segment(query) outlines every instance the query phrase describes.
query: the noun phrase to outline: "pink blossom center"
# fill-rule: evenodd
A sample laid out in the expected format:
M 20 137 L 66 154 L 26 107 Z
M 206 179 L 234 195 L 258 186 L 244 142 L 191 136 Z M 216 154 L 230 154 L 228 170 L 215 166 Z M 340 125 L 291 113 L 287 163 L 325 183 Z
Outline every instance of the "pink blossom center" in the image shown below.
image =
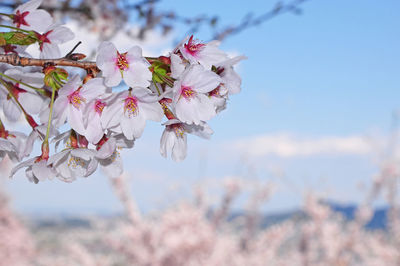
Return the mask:
M 50 43 L 52 42 L 48 39 L 48 35 L 53 31 L 51 30 L 43 34 L 36 33 L 36 38 L 37 36 L 40 46 L 40 51 L 44 50 L 43 49 L 44 42 L 45 43 Z
M 185 133 L 185 131 L 182 125 L 183 124 L 177 123 L 179 124 L 173 124 L 169 126 L 175 133 L 178 138 L 183 138 L 183 137 Z
M 22 13 L 21 14 L 19 10 L 17 10 L 13 17 L 13 23 L 16 24 L 17 24 L 18 29 L 21 25 L 30 26 L 26 21 L 25 18 L 29 13 L 29 11 L 26 11 Z
M 188 43 L 183 45 L 185 46 L 184 47 L 188 53 L 189 53 L 193 56 L 196 56 L 205 46 L 205 44 L 200 43 L 196 40 L 193 40 L 193 34 L 188 41 Z
M 218 86 L 217 88 L 209 92 L 209 96 L 218 97 L 222 96 L 220 94 L 220 87 Z
M 22 89 L 19 87 L 19 83 L 15 83 L 11 89 L 11 93 L 13 94 L 16 99 L 19 99 L 19 94 L 22 93 L 26 93 L 26 90 Z M 10 100 L 12 98 L 10 94 L 9 95 L 8 93 L 7 100 Z
M 4 48 L 3 49 L 5 54 L 12 53 L 18 54 L 17 53 L 15 50 L 17 47 L 18 46 L 14 46 L 10 44 L 7 44 L 0 47 Z
M 74 92 L 67 96 L 70 104 L 72 104 L 75 108 L 79 109 L 81 105 L 81 104 L 86 102 L 86 99 L 80 95 L 79 89 L 77 90 L 74 91 Z
M 182 86 L 181 91 L 181 96 L 185 98 L 185 99 L 189 101 L 196 96 L 196 92 L 190 87 L 184 86 Z
M 100 115 L 101 115 L 103 110 L 106 105 L 106 103 L 101 101 L 102 100 L 96 100 L 94 108 L 97 114 L 98 113 Z
M 127 52 L 120 54 L 117 50 L 117 55 L 116 64 L 118 68 L 122 71 L 123 71 L 129 68 L 129 63 L 126 57 L 127 53 Z
M 124 110 L 125 114 L 126 112 L 128 113 L 128 117 L 137 116 L 138 112 L 137 98 L 132 96 L 128 96 L 125 100 L 124 105 Z

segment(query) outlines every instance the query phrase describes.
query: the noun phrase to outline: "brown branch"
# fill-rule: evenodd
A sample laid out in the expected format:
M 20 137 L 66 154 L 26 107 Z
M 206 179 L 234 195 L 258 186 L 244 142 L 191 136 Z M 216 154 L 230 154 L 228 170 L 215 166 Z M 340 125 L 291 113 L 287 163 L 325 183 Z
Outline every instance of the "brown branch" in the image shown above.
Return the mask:
M 5 63 L 16 66 L 38 66 L 43 67 L 47 65 L 66 66 L 81 68 L 87 70 L 96 69 L 97 71 L 101 71 L 97 67 L 96 62 L 88 61 L 77 61 L 65 58 L 53 59 L 36 59 L 24 57 L 21 57 L 16 54 L 0 54 L 0 63 Z

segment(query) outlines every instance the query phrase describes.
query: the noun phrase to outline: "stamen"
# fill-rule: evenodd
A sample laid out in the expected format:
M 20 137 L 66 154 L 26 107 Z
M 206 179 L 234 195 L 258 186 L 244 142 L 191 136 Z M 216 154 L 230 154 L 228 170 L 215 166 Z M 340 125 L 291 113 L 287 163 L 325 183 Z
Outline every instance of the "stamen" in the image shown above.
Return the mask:
M 180 123 L 176 124 L 173 124 L 169 126 L 175 133 L 178 138 L 183 138 L 183 137 L 185 133 L 185 131 L 183 127 Z
M 196 92 L 190 87 L 182 86 L 181 91 L 181 96 L 185 98 L 186 100 L 190 101 L 190 99 L 195 97 L 196 96 Z
M 101 101 L 102 100 L 96 100 L 94 108 L 95 108 L 96 114 L 97 112 L 100 116 L 101 115 L 103 110 L 106 105 L 106 103 Z
M 188 43 L 183 45 L 185 46 L 184 47 L 188 53 L 189 53 L 193 56 L 196 56 L 200 51 L 204 49 L 205 45 L 206 44 L 199 43 L 199 41 L 197 40 L 193 40 L 193 34 L 188 41 Z
M 86 99 L 80 95 L 79 90 L 80 89 L 76 90 L 71 94 L 67 96 L 70 104 L 72 104 L 75 108 L 79 109 L 82 103 L 82 102 L 86 103 Z
M 139 111 L 137 103 L 137 101 L 136 97 L 132 96 L 128 96 L 125 100 L 124 107 L 124 112 L 127 112 L 129 118 L 133 116 L 137 116 Z
M 117 61 L 116 63 L 118 67 L 121 71 L 124 71 L 128 69 L 129 67 L 129 63 L 126 57 L 127 52 L 120 54 L 117 50 Z
M 86 164 L 86 162 L 80 158 L 78 157 L 73 156 L 71 155 L 68 161 L 68 167 L 71 167 L 75 169 L 79 166 L 83 167 L 84 168 Z

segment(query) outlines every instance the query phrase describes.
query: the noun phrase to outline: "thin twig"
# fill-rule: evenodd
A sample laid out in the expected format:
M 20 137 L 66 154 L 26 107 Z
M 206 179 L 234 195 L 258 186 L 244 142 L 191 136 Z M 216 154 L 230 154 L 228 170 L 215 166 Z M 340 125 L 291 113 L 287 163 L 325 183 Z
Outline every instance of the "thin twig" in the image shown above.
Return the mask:
M 97 67 L 96 62 L 90 61 L 77 61 L 69 59 L 64 58 L 54 59 L 38 59 L 23 57 L 21 57 L 16 54 L 0 54 L 0 62 L 5 63 L 16 66 L 38 66 L 43 67 L 47 65 L 66 66 L 81 68 L 86 70 L 91 69 L 95 69 L 101 71 Z

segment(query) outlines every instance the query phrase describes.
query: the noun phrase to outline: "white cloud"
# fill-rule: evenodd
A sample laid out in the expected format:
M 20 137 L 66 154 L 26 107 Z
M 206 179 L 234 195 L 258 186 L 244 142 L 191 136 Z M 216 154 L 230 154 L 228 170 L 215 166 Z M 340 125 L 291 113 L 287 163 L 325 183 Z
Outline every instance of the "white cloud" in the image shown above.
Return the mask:
M 292 135 L 282 133 L 284 134 L 265 135 L 250 137 L 232 141 L 229 145 L 228 149 L 232 149 L 237 152 L 250 156 L 259 157 L 268 155 L 272 155 L 282 157 L 309 156 L 327 154 L 342 154 L 365 155 L 371 153 L 373 149 L 372 143 L 366 138 L 362 136 L 350 136 L 344 137 L 330 136 L 314 138 L 304 138 L 296 137 Z

